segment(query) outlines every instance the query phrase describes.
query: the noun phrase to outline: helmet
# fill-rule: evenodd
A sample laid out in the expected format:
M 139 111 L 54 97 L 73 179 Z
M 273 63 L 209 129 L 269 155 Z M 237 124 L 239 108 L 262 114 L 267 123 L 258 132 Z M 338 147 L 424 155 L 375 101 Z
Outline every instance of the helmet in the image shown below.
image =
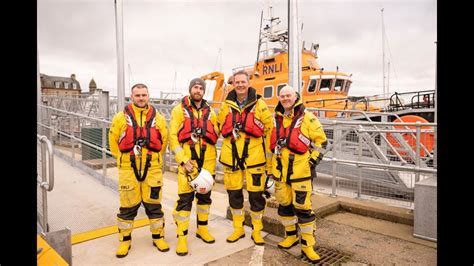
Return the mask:
M 201 194 L 205 194 L 212 190 L 213 185 L 214 181 L 213 177 L 209 171 L 203 168 L 202 168 L 198 175 L 196 177 L 189 181 L 189 185 L 198 193 Z
M 269 192 L 271 196 L 275 194 L 275 183 L 274 179 L 267 177 L 268 179 L 266 183 L 265 191 Z

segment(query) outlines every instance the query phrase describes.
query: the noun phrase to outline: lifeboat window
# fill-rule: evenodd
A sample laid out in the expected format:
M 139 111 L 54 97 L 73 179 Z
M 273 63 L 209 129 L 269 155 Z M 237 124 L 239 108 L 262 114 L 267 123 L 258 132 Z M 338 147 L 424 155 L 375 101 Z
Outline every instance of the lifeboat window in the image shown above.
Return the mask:
M 311 80 L 308 87 L 308 92 L 314 92 L 316 89 L 316 85 L 317 83 L 315 79 L 311 79 Z
M 273 96 L 273 86 L 268 86 L 264 87 L 263 92 L 264 90 L 264 98 L 272 98 Z
M 352 82 L 349 80 L 347 80 L 346 83 L 344 91 L 347 92 L 348 92 Z
M 340 79 L 337 79 L 335 84 L 334 91 L 340 92 L 340 90 L 341 92 L 344 84 L 344 80 Z
M 281 89 L 287 85 L 286 83 L 282 84 L 281 84 L 277 86 L 277 96 L 279 96 Z
M 331 83 L 332 79 L 323 79 L 322 78 L 320 87 L 319 91 L 322 92 L 326 92 L 330 91 L 331 85 Z

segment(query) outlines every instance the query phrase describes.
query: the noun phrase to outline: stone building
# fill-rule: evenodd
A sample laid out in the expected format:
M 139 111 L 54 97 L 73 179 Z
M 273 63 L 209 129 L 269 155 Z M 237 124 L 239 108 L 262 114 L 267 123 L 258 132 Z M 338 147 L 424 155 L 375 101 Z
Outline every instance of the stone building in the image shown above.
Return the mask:
M 69 96 L 74 95 L 81 95 L 81 90 L 80 83 L 76 79 L 76 75 L 72 73 L 70 77 L 64 77 L 52 76 L 44 74 L 40 74 L 41 84 L 41 91 L 43 95 Z

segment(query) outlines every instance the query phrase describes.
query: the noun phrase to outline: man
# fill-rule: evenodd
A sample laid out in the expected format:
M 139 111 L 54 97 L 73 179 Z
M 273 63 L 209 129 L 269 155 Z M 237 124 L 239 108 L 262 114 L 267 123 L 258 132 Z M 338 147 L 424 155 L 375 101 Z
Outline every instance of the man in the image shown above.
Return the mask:
M 233 83 L 234 89 L 230 91 L 218 114 L 218 121 L 219 129 L 224 138 L 219 160 L 224 165 L 224 183 L 228 194 L 233 220 L 234 231 L 226 240 L 231 243 L 245 237 L 243 226 L 244 220 L 243 197 L 243 178 L 246 178 L 246 187 L 249 195 L 252 223 L 252 239 L 256 245 L 263 245 L 264 241 L 260 233 L 263 228 L 262 218 L 266 202 L 262 194 L 265 189 L 266 174 L 271 172 L 271 152 L 269 148 L 269 140 L 273 123 L 273 118 L 266 104 L 257 93 L 255 89 L 249 86 L 249 75 L 244 71 L 239 71 L 233 74 Z
M 298 93 L 291 86 L 286 86 L 280 91 L 279 102 L 275 109 L 275 126 L 272 131 L 270 148 L 274 154 L 272 161 L 272 173 L 275 180 L 275 196 L 279 204 L 278 211 L 286 232 L 286 238 L 278 244 L 279 248 L 288 249 L 299 243 L 299 238 L 297 234 L 296 224 L 298 224 L 301 234 L 301 248 L 303 257 L 314 263 L 321 259 L 314 249 L 315 240 L 313 231 L 315 227 L 315 215 L 312 209 L 311 197 L 312 191 L 312 165 L 316 165 L 322 157 L 320 148 L 326 144 L 326 136 L 319 121 L 313 113 L 306 112 Z
M 214 243 L 215 239 L 208 231 L 208 219 L 211 200 L 211 190 L 205 194 L 196 193 L 188 182 L 188 175 L 194 171 L 200 172 L 202 168 L 207 170 L 215 177 L 216 158 L 217 156 L 215 144 L 218 138 L 218 130 L 216 122 L 216 114 L 207 102 L 203 97 L 205 92 L 206 86 L 205 82 L 199 78 L 195 78 L 190 82 L 189 89 L 189 96 L 185 96 L 179 105 L 175 106 L 172 111 L 170 123 L 170 149 L 174 152 L 176 160 L 178 164 L 178 198 L 173 214 L 174 219 L 177 226 L 178 243 L 176 249 L 178 255 L 183 256 L 188 253 L 187 242 L 187 238 L 189 219 L 190 214 L 194 197 L 196 196 L 197 200 L 197 228 L 196 236 L 201 239 L 206 243 Z
M 162 173 L 163 154 L 166 150 L 168 133 L 165 119 L 153 106 L 149 105 L 149 95 L 147 86 L 140 83 L 131 88 L 131 99 L 132 103 L 127 105 L 124 110 L 114 115 L 109 134 L 109 141 L 111 153 L 117 158 L 117 164 L 119 171 L 119 181 L 120 211 L 118 215 L 118 224 L 120 244 L 115 255 L 119 258 L 127 256 L 131 245 L 131 234 L 133 227 L 133 221 L 142 202 L 150 222 L 150 230 L 152 234 L 153 245 L 163 252 L 170 250 L 164 239 L 164 221 L 161 202 L 163 180 Z

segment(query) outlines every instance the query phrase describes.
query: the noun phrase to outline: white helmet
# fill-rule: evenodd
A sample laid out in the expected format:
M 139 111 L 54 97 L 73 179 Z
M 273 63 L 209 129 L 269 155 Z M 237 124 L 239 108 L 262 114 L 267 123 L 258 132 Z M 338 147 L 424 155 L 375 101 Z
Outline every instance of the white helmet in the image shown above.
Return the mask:
M 212 190 L 213 184 L 214 184 L 214 180 L 210 172 L 206 169 L 202 168 L 200 172 L 193 180 L 189 181 L 189 185 L 198 193 L 203 194 L 205 194 Z
M 273 178 L 268 178 L 268 180 L 266 184 L 265 191 L 269 192 L 271 196 L 275 194 L 275 182 Z

